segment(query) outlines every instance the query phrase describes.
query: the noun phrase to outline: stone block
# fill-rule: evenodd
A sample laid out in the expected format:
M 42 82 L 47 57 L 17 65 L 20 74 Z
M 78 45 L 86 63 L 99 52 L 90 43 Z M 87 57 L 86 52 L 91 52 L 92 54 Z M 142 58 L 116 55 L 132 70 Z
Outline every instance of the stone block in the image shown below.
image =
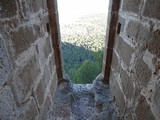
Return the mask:
M 147 86 L 148 83 L 151 77 L 152 73 L 151 69 L 149 68 L 147 64 L 143 61 L 143 58 L 140 58 L 137 62 L 135 66 L 135 70 L 137 71 L 135 71 L 137 78 L 137 79 L 141 84 L 143 86 Z
M 47 120 L 49 117 L 50 111 L 51 113 L 52 103 L 52 98 L 48 96 L 47 97 L 43 106 L 41 110 L 40 115 L 41 120 Z
M 43 104 L 45 91 L 46 91 L 46 86 L 43 79 L 42 79 L 38 85 L 35 91 L 34 92 L 35 95 L 39 105 L 40 106 Z
M 40 28 L 39 30 L 38 26 L 34 26 L 34 30 L 33 27 L 20 27 L 18 31 L 14 31 L 10 33 L 13 43 L 13 48 L 14 46 L 16 56 L 18 55 L 29 48 L 33 42 L 37 40 L 38 37 L 40 37 Z
M 148 45 L 149 47 L 149 52 L 155 55 L 159 58 L 160 58 L 160 29 L 156 29 L 158 30 L 153 31 L 150 36 L 149 41 L 150 41 Z
M 142 44 L 148 40 L 149 31 L 148 31 L 146 26 L 144 26 L 140 23 L 136 21 L 129 21 L 129 22 L 126 28 L 126 35 L 128 38 L 133 40 L 141 44 Z
M 143 12 L 143 16 L 151 18 L 151 17 L 156 19 L 160 20 L 160 13 L 159 15 L 160 11 L 160 6 L 159 8 L 160 4 L 160 1 L 158 0 L 146 0 L 146 2 L 145 7 Z
M 128 12 L 138 13 L 140 9 L 138 8 L 140 8 L 141 0 L 123 0 L 123 4 L 122 9 L 123 11 Z
M 53 118 L 59 118 L 69 120 L 71 115 L 71 109 L 69 105 L 62 103 L 61 104 L 57 103 L 58 104 L 54 104 L 54 107 L 52 115 L 55 117 Z M 56 100 L 56 102 L 57 102 L 57 101 Z
M 22 6 L 21 5 L 23 13 L 26 18 L 30 18 L 28 17 L 36 12 L 40 11 L 40 9 L 46 9 L 47 8 L 46 5 L 46 1 L 42 0 L 33 0 L 35 1 L 31 0 L 23 1 L 25 0 L 21 1 L 20 2 L 20 3 Z
M 120 74 L 121 79 L 122 87 L 124 93 L 127 99 L 131 99 L 134 95 L 134 89 L 133 85 L 132 80 L 126 72 L 127 71 L 122 71 L 121 76 Z
M 27 98 L 26 98 L 29 93 L 30 95 L 32 91 L 31 90 L 33 86 L 34 81 L 36 81 L 36 79 L 40 73 L 40 71 L 39 67 L 37 63 L 36 56 L 32 56 L 25 66 L 20 68 L 15 72 L 13 82 L 13 88 L 17 97 L 18 102 L 21 103 L 27 100 Z
M 49 67 L 47 64 L 44 69 L 43 81 L 45 81 L 46 87 L 51 79 L 51 75 L 50 72 Z
M 45 62 L 49 60 L 46 59 L 48 59 L 52 60 L 49 62 L 53 62 L 54 60 L 53 56 L 49 56 L 49 55 L 52 51 L 53 53 L 50 41 L 50 37 L 47 37 L 47 38 L 40 40 L 37 46 L 37 51 L 39 59 L 39 63 L 42 67 L 43 66 L 47 63 Z M 53 65 L 54 67 L 54 63 L 52 64 L 48 63 L 50 64 L 49 69 L 51 66 L 51 69 Z
M 57 77 L 55 72 L 55 75 L 52 75 L 54 76 L 50 79 L 52 80 L 50 88 L 50 92 L 53 97 L 57 88 L 58 82 Z
M 109 77 L 110 82 L 109 80 L 111 86 L 110 87 L 112 88 L 112 85 L 116 83 L 115 82 L 114 80 L 116 79 L 114 75 L 115 72 L 111 70 L 110 75 L 110 79 Z M 113 89 L 111 89 L 111 93 L 113 90 Z
M 37 12 L 41 9 L 44 8 L 44 4 L 47 4 L 45 0 L 45 3 L 44 0 L 36 0 L 32 1 L 33 3 L 32 2 L 33 8 L 33 12 Z
M 46 58 L 48 58 L 48 55 L 52 52 L 52 48 L 51 44 L 50 37 L 47 37 L 45 41 L 46 41 L 44 49 L 44 53 Z
M 111 95 L 110 92 L 110 86 L 108 84 L 104 84 L 102 81 L 103 79 L 103 75 L 101 74 L 99 74 L 93 82 L 93 88 L 92 87 L 92 85 L 90 89 L 92 89 L 93 89 L 94 92 L 94 96 L 93 94 L 94 98 L 95 106 L 98 112 L 99 111 L 106 111 L 104 110 L 108 109 L 108 103 Z M 88 100 L 84 100 L 84 101 L 85 102 L 83 103 L 87 102 L 87 101 Z M 90 102 L 88 101 L 86 104 L 87 104 Z M 84 107 L 86 105 L 84 104 Z
M 8 18 L 12 17 L 17 14 L 17 4 L 15 0 L 1 0 L 0 3 L 0 19 L 3 18 Z
M 113 52 L 112 61 L 111 68 L 114 70 L 116 70 L 117 66 L 118 66 L 119 62 L 118 58 L 115 52 Z
M 138 120 L 155 120 L 155 118 L 152 113 L 151 109 L 148 103 L 146 102 L 145 97 L 141 96 L 140 97 L 138 101 L 137 107 L 135 111 L 135 112 L 137 119 Z
M 125 109 L 125 101 L 124 96 L 120 89 L 120 85 L 119 87 L 118 83 L 116 79 L 113 79 L 111 83 L 111 91 L 114 96 L 115 96 L 117 107 L 118 105 L 118 110 L 120 117 L 122 115 Z M 114 78 L 116 77 L 111 77 Z
M 21 111 L 19 111 L 20 113 L 17 119 L 18 120 L 38 120 L 39 114 L 36 104 L 36 103 L 33 97 L 30 97 L 29 101 L 24 105 L 20 108 L 22 109 L 18 109 Z
M 51 80 L 51 74 L 50 76 L 49 66 L 47 65 L 45 65 L 44 71 L 42 72 L 44 72 L 42 76 L 41 75 L 41 79 L 35 91 L 34 92 L 35 95 L 37 99 L 40 106 L 42 105 L 44 98 L 44 96 L 45 92 L 50 80 Z
M 16 107 L 12 93 L 9 87 L 6 87 L 0 91 L 0 120 L 12 120 L 16 119 L 13 117 L 15 117 Z
M 158 119 L 160 119 L 160 82 L 156 88 L 156 89 L 153 99 L 153 106 L 155 112 L 156 110 L 155 114 Z
M 50 36 L 46 37 L 43 41 L 39 42 L 39 44 L 37 48 L 37 51 L 39 55 L 41 58 L 42 59 L 47 59 L 49 55 L 52 51 L 51 40 L 50 42 L 50 37 L 48 37 Z M 42 62 L 44 62 L 43 60 Z
M 115 42 L 116 47 L 116 51 L 121 58 L 125 64 L 126 65 L 129 67 L 131 58 L 132 56 L 133 51 L 134 51 L 132 47 L 124 41 L 122 37 L 118 36 L 117 40 L 116 38 L 116 44 Z
M 133 120 L 132 114 L 130 113 L 126 115 L 125 114 L 124 120 Z
M 55 70 L 56 68 L 54 58 L 53 54 L 49 59 L 49 64 L 48 62 L 49 66 L 50 73 L 51 75 L 55 74 Z
M 10 61 L 8 57 L 7 50 L 5 47 L 4 43 L 1 37 L 0 38 L 0 86 L 2 86 L 7 82 L 7 78 L 9 74 L 11 69 L 10 62 L 8 61 Z

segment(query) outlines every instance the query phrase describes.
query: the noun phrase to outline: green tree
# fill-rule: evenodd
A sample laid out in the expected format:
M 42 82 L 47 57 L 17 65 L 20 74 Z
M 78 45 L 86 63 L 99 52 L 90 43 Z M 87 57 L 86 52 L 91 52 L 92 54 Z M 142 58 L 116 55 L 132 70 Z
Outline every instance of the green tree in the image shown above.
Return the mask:
M 100 73 L 101 69 L 98 64 L 98 62 L 94 62 L 87 60 L 85 60 L 83 64 L 76 70 L 73 78 L 74 78 L 75 83 L 83 83 L 81 84 L 91 83 L 99 73 Z
M 94 52 L 94 55 L 95 61 L 99 63 L 100 67 L 101 67 L 103 60 L 103 50 L 98 50 L 100 51 Z

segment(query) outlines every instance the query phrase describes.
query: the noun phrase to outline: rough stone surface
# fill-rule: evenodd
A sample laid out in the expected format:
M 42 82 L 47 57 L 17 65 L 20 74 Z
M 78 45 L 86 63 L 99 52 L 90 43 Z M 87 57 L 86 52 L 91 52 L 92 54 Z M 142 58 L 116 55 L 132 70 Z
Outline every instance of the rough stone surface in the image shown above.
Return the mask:
M 159 15 L 160 10 L 159 6 L 160 2 L 159 0 L 154 0 L 150 1 L 152 0 L 147 0 L 145 6 L 145 8 L 143 12 L 143 15 L 147 17 L 150 17 L 160 20 L 160 13 Z
M 107 100 L 109 100 L 110 96 L 109 86 L 107 83 L 106 85 L 102 83 L 104 82 L 102 82 L 103 78 L 101 74 L 98 76 L 97 76 L 96 80 L 94 80 L 93 84 L 94 88 L 95 98 L 95 104 L 97 107 L 101 107 L 103 108 L 100 108 L 100 110 L 101 112 L 104 108 L 103 107 L 107 107 L 108 106 L 105 106 L 105 102 L 106 104 Z
M 134 89 L 133 84 L 129 76 L 126 72 L 127 71 L 123 71 L 121 75 L 121 79 L 122 87 L 124 93 L 127 99 L 131 99 L 133 97 L 134 93 Z
M 135 111 L 137 119 L 140 120 L 155 120 L 155 118 L 152 113 L 150 109 L 150 107 L 147 102 L 146 103 L 145 97 L 141 96 L 139 99 L 139 101 L 137 107 Z
M 20 111 L 21 111 L 19 115 L 18 120 L 34 120 L 32 119 L 38 120 L 38 116 L 39 118 L 38 113 L 38 109 L 36 105 L 35 101 L 33 97 L 30 97 L 29 101 L 21 108 L 20 107 Z
M 31 91 L 33 88 L 33 84 L 37 77 L 40 72 L 40 71 L 37 65 L 35 60 L 35 56 L 33 56 L 29 62 L 28 60 L 28 62 L 23 68 L 19 69 L 15 75 L 14 80 L 14 90 L 15 90 L 17 95 L 17 99 L 19 102 L 20 103 L 24 102 L 26 100 L 25 97 L 27 97 L 27 94 L 31 94 L 33 92 Z
M 58 84 L 56 73 L 51 77 L 52 82 L 51 80 L 50 92 L 52 97 L 53 97 L 56 90 L 55 88 L 57 88 L 57 84 Z M 54 88 L 54 89 L 53 90 L 53 88 Z
M 16 106 L 14 100 L 13 95 L 9 87 L 5 87 L 4 89 L 0 91 L 0 119 L 3 120 L 11 120 L 15 119 L 16 110 Z
M 125 116 L 124 119 L 125 120 L 132 120 L 133 119 L 132 114 L 129 114 Z
M 158 86 L 157 85 L 157 90 L 155 92 L 153 100 L 153 104 L 157 112 L 156 111 L 156 115 L 160 118 L 160 113 L 159 115 L 160 111 L 160 82 Z
M 43 102 L 44 98 L 45 88 L 46 88 L 43 80 L 41 80 L 37 87 L 37 89 L 35 91 L 35 95 L 38 101 L 39 106 L 41 106 Z
M 13 37 L 12 38 L 13 43 L 15 50 L 15 51 L 17 55 L 24 51 L 25 49 L 26 51 L 28 47 L 30 47 L 31 43 L 33 43 L 37 38 L 38 37 L 37 34 L 36 35 L 33 31 L 33 28 L 31 27 L 20 27 L 18 31 L 14 31 L 9 34 Z
M 126 12 L 131 12 L 138 13 L 139 11 L 140 6 L 141 2 L 141 0 L 123 0 L 123 4 L 122 9 Z
M 36 0 L 32 1 L 33 3 L 31 4 L 35 7 L 33 7 L 33 12 L 38 12 L 41 8 L 45 8 L 44 7 L 45 2 L 42 0 Z
M 64 119 L 67 120 L 107 120 L 105 119 L 112 120 L 118 120 L 117 115 L 115 108 L 115 104 L 111 97 L 109 87 L 108 85 L 104 85 L 101 80 L 102 76 L 98 76 L 94 82 L 93 84 L 88 84 L 84 85 L 80 84 L 73 84 L 73 88 L 71 84 L 62 83 L 58 89 L 55 96 L 53 102 L 54 100 L 53 110 L 51 114 L 50 115 L 50 120 Z
M 136 21 L 132 21 L 131 19 L 127 25 L 126 29 L 126 33 L 125 33 L 128 38 L 133 40 L 139 43 L 140 44 L 144 44 L 148 39 L 148 37 L 149 33 L 147 29 L 149 29 L 145 26 L 144 26 L 140 23 Z
M 151 42 L 149 44 L 149 52 L 150 52 L 155 55 L 159 58 L 160 58 L 160 50 L 159 52 L 160 48 L 160 41 L 159 43 L 160 35 L 160 29 L 157 29 L 151 33 L 150 40 Z
M 118 39 L 115 44 L 116 48 L 116 51 L 119 55 L 119 57 L 120 55 L 124 63 L 128 66 L 130 65 L 130 61 L 132 56 L 133 51 L 134 51 L 132 47 L 124 41 L 122 37 L 119 36 L 117 39 Z
M 115 39 L 114 51 L 112 59 L 112 63 L 111 66 L 112 70 L 110 74 L 110 84 L 111 92 L 115 97 L 118 111 L 118 115 L 120 119 L 129 120 L 160 120 L 159 97 L 160 86 L 159 88 L 160 77 L 160 44 L 159 40 L 160 38 L 160 32 L 159 30 L 160 26 L 159 22 L 160 17 L 159 12 L 159 0 L 121 0 L 121 6 L 119 14 L 119 20 L 118 18 L 119 23 L 123 23 L 124 29 L 121 29 L 119 33 Z
M 14 16 L 14 14 L 15 16 L 17 12 L 17 8 L 16 1 L 15 0 L 9 1 L 11 0 L 1 0 L 0 3 L 0 17 L 3 18 L 9 18 Z
M 141 57 L 139 61 L 138 59 L 138 62 L 136 64 L 136 68 L 135 68 L 137 77 L 137 81 L 138 79 L 139 81 L 140 82 L 142 86 L 147 86 L 148 83 L 150 79 L 152 74 L 151 70 L 147 65 L 142 59 Z
M 1 37 L 0 38 L 0 86 L 4 85 L 5 83 L 6 81 L 7 83 L 7 78 L 10 72 L 10 68 L 11 69 L 9 60 L 8 55 L 6 50 L 7 50 L 5 47 L 4 43 Z
M 52 98 L 48 96 L 47 97 L 41 110 L 40 115 L 41 120 L 48 120 L 49 118 L 50 110 L 51 110 L 53 106 L 52 105 Z
M 114 70 L 118 69 L 117 68 L 118 64 L 118 61 L 119 63 L 118 58 L 115 52 L 113 52 L 113 56 L 111 68 Z
M 54 97 L 54 93 L 57 87 L 57 78 L 55 69 L 54 54 L 53 50 L 51 46 L 51 39 L 46 28 L 46 24 L 48 23 L 48 13 L 46 5 L 46 0 L 0 0 L 0 120 L 47 120 L 52 106 L 52 100 L 51 93 Z
M 52 50 L 51 49 L 51 45 L 50 38 L 49 36 L 46 40 L 45 49 L 44 47 L 44 52 L 46 59 L 48 57 Z
M 112 81 L 112 82 L 111 86 L 112 84 L 111 89 L 111 90 L 116 100 L 117 100 L 116 103 L 118 107 L 119 116 L 122 116 L 124 112 L 125 108 L 125 100 L 123 94 L 120 89 L 118 84 L 117 80 L 116 80 Z

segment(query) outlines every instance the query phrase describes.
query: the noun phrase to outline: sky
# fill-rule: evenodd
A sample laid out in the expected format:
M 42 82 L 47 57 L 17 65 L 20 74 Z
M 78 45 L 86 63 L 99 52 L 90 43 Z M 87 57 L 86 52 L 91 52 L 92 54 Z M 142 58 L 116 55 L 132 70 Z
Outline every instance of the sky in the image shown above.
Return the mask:
M 57 0 L 58 2 L 58 6 L 59 16 L 60 24 L 68 24 L 72 23 L 77 19 L 80 17 L 84 16 L 85 15 L 95 14 L 100 13 L 106 13 L 107 15 L 108 11 L 108 1 L 110 0 Z

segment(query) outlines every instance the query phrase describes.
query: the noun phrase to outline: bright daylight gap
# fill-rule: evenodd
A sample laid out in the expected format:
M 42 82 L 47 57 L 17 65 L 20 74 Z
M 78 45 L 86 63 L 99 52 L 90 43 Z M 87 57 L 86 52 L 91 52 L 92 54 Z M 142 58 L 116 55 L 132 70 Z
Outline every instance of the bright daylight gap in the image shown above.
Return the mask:
M 109 0 L 58 0 L 58 7 L 60 24 L 61 42 L 62 59 L 64 66 L 64 70 L 65 74 L 67 74 L 74 83 L 79 83 L 84 84 L 91 83 L 102 70 L 102 64 L 103 54 L 104 42 L 106 33 L 106 29 L 108 12 L 108 8 Z

